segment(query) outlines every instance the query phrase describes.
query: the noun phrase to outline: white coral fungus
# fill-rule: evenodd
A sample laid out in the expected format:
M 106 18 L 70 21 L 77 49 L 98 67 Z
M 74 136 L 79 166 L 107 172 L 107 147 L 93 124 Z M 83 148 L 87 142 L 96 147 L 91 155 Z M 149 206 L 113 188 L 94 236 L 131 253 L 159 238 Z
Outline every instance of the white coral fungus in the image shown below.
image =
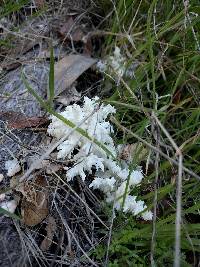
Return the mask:
M 4 177 L 4 175 L 2 174 L 0 174 L 0 183 L 3 181 Z
M 101 72 L 107 72 L 111 75 L 115 74 L 113 75 L 116 77 L 117 81 L 124 76 L 126 77 L 133 78 L 134 76 L 134 71 L 138 64 L 134 63 L 133 63 L 129 66 L 128 67 L 127 61 L 128 61 L 126 57 L 122 55 L 120 48 L 117 46 L 116 46 L 112 56 L 109 56 L 107 59 L 103 60 L 99 60 L 97 63 L 97 69 Z
M 75 131 L 69 135 L 71 128 L 55 116 L 51 116 L 51 122 L 48 128 L 48 133 L 57 139 L 66 138 L 58 147 L 57 159 L 70 159 L 71 164 L 65 167 L 67 179 L 70 181 L 76 176 L 80 176 L 84 182 L 87 175 L 91 173 L 95 169 L 95 178 L 89 186 L 91 188 L 101 190 L 106 196 L 106 201 L 109 203 L 115 200 L 115 207 L 117 210 L 121 209 L 125 192 L 126 189 L 127 193 L 125 199 L 123 209 L 124 212 L 130 212 L 136 215 L 141 215 L 146 220 L 152 220 L 152 214 L 150 211 L 146 211 L 147 208 L 143 201 L 138 201 L 136 196 L 129 195 L 131 189 L 139 185 L 143 179 L 143 175 L 140 169 L 135 170 L 130 172 L 127 165 L 123 168 L 114 160 L 117 156 L 117 150 L 111 135 L 113 132 L 113 128 L 108 119 L 109 114 L 115 113 L 115 108 L 110 105 L 98 104 L 98 97 L 90 99 L 86 96 L 82 107 L 76 104 L 67 106 L 64 111 L 59 114 L 77 125 L 83 122 L 80 127 L 91 137 L 89 139 Z M 105 151 L 110 151 L 110 155 Z M 97 143 L 101 143 L 100 147 Z
M 0 202 L 4 200 L 6 196 L 5 193 L 1 193 L 3 194 L 0 194 Z
M 100 60 L 97 64 L 97 68 L 98 68 L 100 72 L 105 72 L 109 70 L 112 72 L 114 71 L 114 74 L 119 78 L 123 76 L 126 70 L 125 66 L 126 60 L 127 59 L 123 56 L 122 55 L 119 47 L 116 46 L 114 51 L 113 56 L 109 56 L 107 60 L 102 61 Z
M 3 202 L 0 204 L 0 207 L 7 211 L 11 213 L 14 213 L 17 206 L 17 202 L 14 200 L 11 200 Z
M 21 169 L 20 165 L 17 159 L 12 159 L 14 160 L 9 160 L 5 162 L 5 168 L 7 171 L 7 175 L 10 177 L 14 176 L 14 175 L 20 171 Z

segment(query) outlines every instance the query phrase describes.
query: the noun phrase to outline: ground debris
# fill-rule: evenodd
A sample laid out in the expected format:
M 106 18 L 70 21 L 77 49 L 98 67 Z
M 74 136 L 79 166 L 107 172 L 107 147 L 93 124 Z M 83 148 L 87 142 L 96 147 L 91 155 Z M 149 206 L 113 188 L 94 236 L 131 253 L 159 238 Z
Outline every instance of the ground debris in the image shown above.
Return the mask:
M 11 112 L 0 112 L 0 116 L 7 124 L 8 129 L 23 129 L 33 127 L 37 127 L 43 125 L 48 122 L 48 119 L 44 117 L 28 117 L 23 114 L 18 112 L 14 112 L 10 111 Z
M 23 221 L 27 226 L 34 226 L 42 222 L 47 216 L 49 212 L 49 195 L 47 187 L 47 183 L 46 179 L 42 176 L 37 176 L 35 180 L 32 182 L 27 182 L 24 184 L 23 191 L 23 195 L 21 213 L 22 213 Z
M 47 224 L 46 229 L 47 234 L 46 236 L 42 242 L 40 246 L 41 250 L 43 251 L 47 251 L 50 247 L 52 243 L 53 238 L 56 231 L 57 226 L 54 217 L 50 216 L 49 216 L 47 220 Z
M 5 161 L 13 158 L 12 154 L 21 162 L 22 172 L 26 171 L 31 160 L 41 156 L 46 147 L 46 143 L 49 139 L 45 132 L 39 129 L 48 122 L 48 115 L 33 96 L 28 92 L 21 78 L 23 72 L 27 82 L 42 99 L 47 100 L 50 50 L 53 45 L 55 64 L 55 109 L 62 108 L 72 102 L 79 101 L 84 92 L 88 91 L 88 83 L 83 86 L 79 80 L 84 80 L 81 75 L 96 63 L 96 59 L 83 55 L 85 50 L 89 56 L 92 50 L 91 43 L 85 48 L 85 26 L 92 25 L 88 14 L 76 24 L 76 20 L 83 12 L 82 8 L 89 7 L 89 1 L 61 1 L 60 5 L 55 5 L 54 1 L 32 1 L 30 7 L 26 6 L 22 11 L 22 18 L 33 11 L 33 16 L 27 17 L 25 21 L 20 20 L 17 31 L 12 30 L 13 25 L 9 26 L 3 25 L 3 36 L 10 38 L 13 47 L 4 47 L 0 49 L 1 54 L 0 109 L 0 134 L 1 139 L 0 148 L 1 152 L 0 157 L 1 164 L 0 171 L 5 177 L 1 184 L 1 189 L 8 188 L 9 192 L 4 196 L 9 199 L 18 197 L 19 201 L 14 215 L 22 216 L 22 220 L 13 223 L 11 219 L 0 215 L 0 234 L 2 242 L 6 236 L 6 231 L 10 229 L 13 245 L 13 249 L 8 244 L 9 257 L 6 253 L 7 247 L 0 252 L 0 266 L 14 266 L 12 262 L 16 262 L 17 266 L 38 266 L 43 261 L 47 267 L 53 259 L 60 264 L 67 264 L 81 267 L 83 251 L 87 252 L 98 243 L 98 234 L 94 233 L 94 227 L 98 231 L 101 221 L 93 210 L 95 203 L 91 203 L 87 196 L 83 199 L 73 194 L 80 193 L 79 187 L 75 186 L 74 193 L 68 190 L 62 170 L 65 163 L 52 156 L 42 161 L 37 171 L 32 174 L 27 181 L 18 185 L 19 175 L 12 178 L 7 177 L 4 165 Z M 69 35 L 76 47 L 72 48 L 71 39 L 67 42 L 63 42 L 68 30 L 75 22 Z M 10 225 L 2 227 L 2 221 L 10 219 Z M 68 233 L 63 224 L 63 219 L 69 225 Z M 59 20 L 65 21 L 63 28 L 59 28 Z M 61 232 L 63 233 L 61 245 L 58 238 Z M 39 11 L 42 15 L 34 16 Z M 50 14 L 51 7 L 55 13 Z M 60 219 L 58 211 L 63 215 Z M 61 181 L 54 176 L 60 176 Z M 90 76 L 90 69 L 86 75 Z M 77 86 L 82 87 L 79 91 Z M 95 82 L 92 77 L 92 84 Z M 18 244 L 16 248 L 13 244 Z M 87 262 L 82 265 L 87 266 Z M 15 259 L 17 254 L 17 262 Z
M 66 21 L 60 28 L 59 30 L 59 34 L 60 34 L 63 40 L 74 41 L 74 42 L 81 41 L 85 34 L 84 34 L 83 30 L 83 26 L 78 25 L 78 27 L 75 22 L 75 21 L 71 15 Z

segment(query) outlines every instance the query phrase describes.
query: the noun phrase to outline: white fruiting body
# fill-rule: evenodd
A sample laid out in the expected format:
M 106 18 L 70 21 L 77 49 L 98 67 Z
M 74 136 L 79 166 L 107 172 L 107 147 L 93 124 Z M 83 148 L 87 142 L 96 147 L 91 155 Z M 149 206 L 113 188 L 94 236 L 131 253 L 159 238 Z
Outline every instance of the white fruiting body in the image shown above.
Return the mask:
M 58 150 L 57 159 L 69 159 L 74 165 L 65 167 L 67 179 L 70 182 L 74 177 L 79 176 L 84 180 L 88 174 L 92 173 L 92 168 L 95 167 L 95 178 L 89 186 L 91 188 L 100 190 L 105 194 L 107 203 L 111 203 L 115 198 L 115 207 L 118 211 L 121 208 L 125 192 L 125 188 L 127 188 L 123 209 L 124 212 L 130 212 L 136 215 L 140 214 L 144 219 L 149 220 L 153 217 L 150 211 L 141 212 L 147 209 L 147 208 L 143 201 L 136 200 L 136 196 L 129 195 L 131 189 L 139 185 L 143 179 L 143 175 L 140 169 L 134 170 L 130 172 L 128 165 L 122 168 L 116 160 L 117 155 L 118 153 L 111 135 L 113 132 L 113 128 L 108 119 L 108 115 L 115 113 L 115 108 L 110 105 L 98 104 L 98 98 L 90 99 L 86 96 L 82 107 L 75 104 L 67 106 L 64 111 L 59 114 L 77 125 L 84 121 L 80 127 L 91 137 L 91 140 L 85 137 L 76 131 L 75 131 L 65 140 L 58 146 Z M 54 137 L 60 139 L 69 134 L 72 129 L 55 116 L 51 116 L 51 122 L 48 128 L 48 133 Z M 110 152 L 109 156 L 103 148 L 98 145 L 96 141 L 100 143 Z M 127 186 L 127 180 L 129 181 Z
M 7 211 L 11 213 L 14 213 L 17 206 L 17 202 L 14 200 L 8 200 L 10 201 L 5 201 L 1 203 L 0 202 L 0 207 Z
M 0 195 L 0 202 L 4 200 L 6 196 L 6 195 L 7 194 L 3 193 L 1 194 Z
M 133 63 L 129 66 L 128 67 L 127 61 L 128 61 L 126 57 L 122 55 L 120 48 L 116 46 L 112 56 L 110 56 L 103 60 L 99 60 L 97 63 L 97 68 L 100 72 L 107 73 L 111 76 L 115 75 L 114 76 L 114 79 L 118 81 L 124 76 L 125 77 L 134 78 L 134 71 L 136 68 L 138 64 L 137 63 Z
M 7 176 L 11 177 L 13 176 L 21 170 L 20 164 L 19 163 L 17 159 L 12 159 L 14 160 L 9 160 L 5 162 L 5 168 L 7 171 Z
M 0 183 L 3 181 L 4 177 L 4 175 L 2 174 L 0 174 Z

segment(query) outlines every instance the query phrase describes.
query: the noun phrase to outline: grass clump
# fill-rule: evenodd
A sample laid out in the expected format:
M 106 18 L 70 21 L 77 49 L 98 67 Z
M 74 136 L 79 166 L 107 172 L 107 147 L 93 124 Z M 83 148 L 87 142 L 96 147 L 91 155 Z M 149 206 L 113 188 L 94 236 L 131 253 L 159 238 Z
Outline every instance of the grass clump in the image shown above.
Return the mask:
M 109 19 L 107 26 L 109 32 L 113 32 L 106 38 L 105 51 L 111 55 L 116 46 L 120 48 L 121 53 L 127 59 L 126 64 L 127 70 L 132 68 L 132 77 L 124 75 L 120 78 L 120 82 L 116 85 L 116 79 L 112 80 L 108 72 L 104 81 L 106 87 L 111 83 L 115 90 L 111 97 L 105 100 L 117 108 L 118 112 L 116 116 L 118 121 L 117 126 L 119 130 L 117 137 L 118 142 L 132 144 L 138 142 L 137 136 L 143 139 L 148 153 L 147 158 L 136 157 L 135 163 L 143 166 L 146 177 L 143 183 L 143 191 L 144 197 L 154 209 L 155 217 L 153 225 L 145 224 L 130 217 L 125 220 L 116 219 L 112 233 L 113 238 L 108 247 L 102 246 L 96 251 L 97 255 L 103 255 L 108 248 L 109 252 L 109 266 L 171 266 L 174 260 L 176 204 L 177 196 L 176 186 L 178 178 L 178 168 L 168 160 L 164 159 L 158 151 L 161 151 L 171 159 L 178 160 L 177 152 L 171 143 L 172 139 L 183 155 L 183 166 L 188 168 L 194 172 L 196 176 L 183 172 L 182 196 L 181 245 L 180 262 L 181 266 L 193 266 L 199 262 L 199 204 L 199 139 L 200 114 L 199 103 L 200 96 L 199 89 L 200 60 L 199 33 L 199 9 L 197 0 L 188 3 L 181 1 L 140 1 L 134 1 L 124 0 L 111 5 L 108 14 L 112 14 Z M 165 135 L 154 117 L 158 119 L 171 138 Z

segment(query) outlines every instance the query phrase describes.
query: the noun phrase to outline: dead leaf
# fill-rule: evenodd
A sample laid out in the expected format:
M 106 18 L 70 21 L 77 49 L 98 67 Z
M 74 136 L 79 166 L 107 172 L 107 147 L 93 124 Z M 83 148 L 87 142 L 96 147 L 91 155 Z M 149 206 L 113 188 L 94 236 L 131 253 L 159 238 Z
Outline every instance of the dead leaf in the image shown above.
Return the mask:
M 23 194 L 24 194 L 22 201 L 22 210 L 21 210 L 23 221 L 26 225 L 30 226 L 34 226 L 38 224 L 46 218 L 49 212 L 48 206 L 49 206 L 48 200 L 49 192 L 48 194 L 47 183 L 45 177 L 41 176 L 37 176 L 35 180 L 32 182 L 26 182 L 24 185 L 24 190 Z
M 178 105 L 180 103 L 182 90 L 180 89 L 178 89 L 173 96 L 172 101 L 174 104 Z
M 22 118 L 19 120 L 14 122 L 14 121 L 9 123 L 8 126 L 9 129 L 21 129 L 33 127 L 38 127 L 48 122 L 48 119 L 47 119 L 43 117 L 25 117 L 27 118 Z
M 80 25 L 76 25 L 76 24 L 72 16 L 70 16 L 67 20 L 61 27 L 59 30 L 59 33 L 64 40 L 68 40 L 71 41 L 71 40 L 76 42 L 78 41 L 82 41 L 82 39 L 84 36 L 85 35 Z
M 81 55 L 69 55 L 60 60 L 59 62 L 55 64 L 55 96 L 57 96 L 72 85 L 80 75 L 94 64 L 96 63 L 96 59 L 89 57 Z
M 28 117 L 21 113 L 14 112 L 10 111 L 12 112 L 1 112 L 0 114 L 0 118 L 5 121 L 6 121 L 8 125 L 6 126 L 10 129 L 21 129 L 33 127 L 37 127 L 42 125 L 48 122 L 48 119 L 44 117 Z
M 63 23 L 59 30 L 60 35 L 63 37 L 64 37 L 68 34 L 69 34 L 72 29 L 73 25 L 74 25 L 74 21 L 72 17 L 70 16 L 65 23 Z
M 71 37 L 73 41 L 82 41 L 82 39 L 84 36 L 84 35 L 83 31 L 79 28 L 78 28 L 72 33 L 72 37 Z
M 50 216 L 47 221 L 47 225 L 45 229 L 47 233 L 46 236 L 42 242 L 40 246 L 40 249 L 43 251 L 47 251 L 50 247 L 52 243 L 53 238 L 56 231 L 56 227 L 57 228 L 55 219 L 51 216 Z
M 9 63 L 9 62 L 5 64 L 1 64 L 3 65 L 1 66 L 3 70 L 10 71 L 15 69 L 19 67 L 22 63 L 17 61 L 13 62 Z

